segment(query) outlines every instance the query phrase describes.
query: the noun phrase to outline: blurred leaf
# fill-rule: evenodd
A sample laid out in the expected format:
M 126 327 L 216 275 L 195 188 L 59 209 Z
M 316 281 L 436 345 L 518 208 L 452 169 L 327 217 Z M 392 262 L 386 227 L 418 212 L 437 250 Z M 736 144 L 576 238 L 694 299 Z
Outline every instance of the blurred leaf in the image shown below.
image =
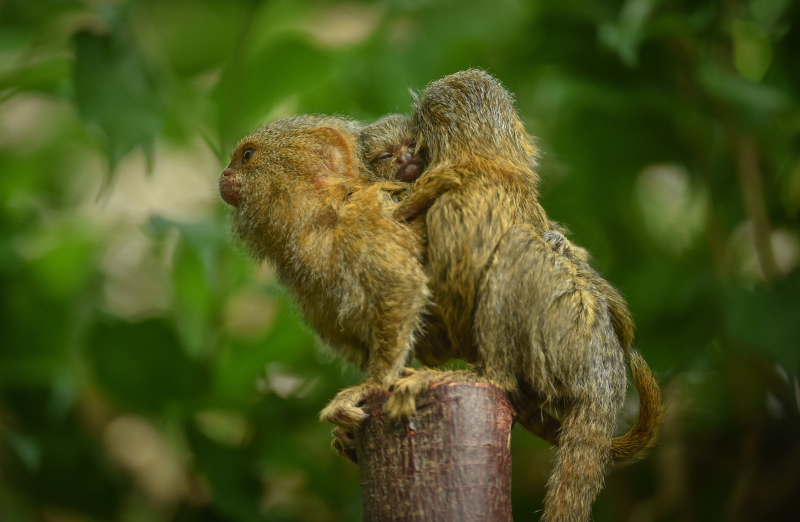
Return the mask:
M 38 453 L 39 465 L 34 469 L 23 468 L 15 452 L 4 452 L 4 483 L 12 486 L 19 496 L 25 496 L 38 511 L 45 507 L 58 506 L 61 510 L 81 513 L 86 517 L 101 520 L 111 518 L 116 511 L 121 493 L 128 486 L 122 478 L 109 469 L 97 444 L 82 430 L 74 424 L 47 425 L 33 436 Z M 5 505 L 0 504 L 6 517 Z
M 229 58 L 237 43 L 238 33 L 244 24 L 245 5 L 239 2 L 221 1 L 203 1 L 175 0 L 168 2 L 152 2 L 147 7 L 147 17 L 145 21 L 159 35 L 159 41 L 170 64 L 176 73 L 188 76 L 204 72 L 211 68 L 218 67 Z
M 10 89 L 22 91 L 37 91 L 57 95 L 62 95 L 66 94 L 69 78 L 71 61 L 65 56 L 53 56 L 33 61 L 7 75 L 0 75 L 0 90 Z
M 745 78 L 756 82 L 761 80 L 769 68 L 772 60 L 773 53 L 771 43 L 767 34 L 760 26 L 753 22 L 745 20 L 733 20 L 731 29 L 734 48 L 734 61 L 737 71 Z
M 178 337 L 172 327 L 163 320 L 149 320 L 137 323 L 115 322 L 102 322 L 97 325 L 91 335 L 89 343 L 89 354 L 94 365 L 94 371 L 98 384 L 117 401 L 137 409 L 155 413 L 160 411 L 170 402 L 179 401 L 192 410 L 192 404 L 200 399 L 207 386 L 207 374 L 205 368 L 189 359 L 179 343 Z
M 206 436 L 213 441 L 223 446 L 240 446 L 248 436 L 251 429 L 243 415 L 235 411 L 217 410 L 203 410 L 196 414 L 195 419 L 198 429 Z
M 770 355 L 787 368 L 793 369 L 800 367 L 800 303 L 800 279 L 796 274 L 791 277 L 777 281 L 770 287 L 761 285 L 750 291 L 742 289 L 730 289 L 725 302 L 727 325 L 731 335 L 754 347 L 766 349 Z
M 87 122 L 98 126 L 105 133 L 112 168 L 130 151 L 137 146 L 142 146 L 146 153 L 152 151 L 156 134 L 162 125 L 163 104 L 156 89 L 155 82 L 143 58 L 135 47 L 124 41 L 119 34 L 99 35 L 84 31 L 77 34 L 74 39 L 76 56 L 75 65 L 75 91 L 76 103 L 82 118 Z
M 256 344 L 230 340 L 224 343 L 218 357 L 215 379 L 215 394 L 223 400 L 225 404 L 238 405 L 248 404 L 256 394 L 256 383 L 259 376 L 263 374 L 266 364 L 274 362 L 282 362 L 292 369 L 307 368 L 317 361 L 308 361 L 309 357 L 313 358 L 315 342 L 314 338 L 300 320 L 297 313 L 285 299 L 276 300 L 277 310 L 275 323 L 267 337 Z
M 603 24 L 599 27 L 598 36 L 600 41 L 618 54 L 622 62 L 629 67 L 635 66 L 638 61 L 638 49 L 646 35 L 645 28 L 654 9 L 660 2 L 660 0 L 626 0 L 619 12 L 619 22 Z
M 272 44 L 251 58 L 238 57 L 233 66 L 226 69 L 214 94 L 219 107 L 221 143 L 231 146 L 237 141 L 254 130 L 257 124 L 262 123 L 268 112 L 290 95 L 300 94 L 327 80 L 331 69 L 330 55 L 313 46 L 304 36 L 290 34 Z M 302 62 L 303 67 L 292 67 Z
M 35 441 L 28 438 L 9 429 L 4 429 L 2 435 L 6 442 L 16 453 L 27 469 L 32 472 L 36 471 L 40 468 L 42 459 L 41 450 Z
M 41 237 L 28 239 L 28 248 L 32 250 L 29 266 L 41 290 L 55 298 L 66 299 L 76 294 L 93 274 L 93 261 L 96 250 L 95 242 L 78 231 L 62 231 L 58 233 L 50 233 Z
M 259 484 L 254 475 L 250 460 L 247 455 L 233 449 L 220 446 L 205 437 L 197 428 L 189 427 L 187 432 L 197 463 L 197 468 L 211 485 L 214 495 L 213 508 L 227 518 L 241 522 L 262 521 L 258 508 L 261 493 Z
M 186 344 L 189 354 L 196 358 L 209 352 L 211 336 L 210 331 L 212 325 L 210 321 L 214 303 L 214 295 L 195 252 L 186 245 L 181 246 L 175 259 L 174 282 L 175 298 L 179 313 L 179 329 Z
M 698 72 L 698 78 L 703 86 L 712 94 L 725 101 L 732 102 L 757 115 L 763 117 L 787 107 L 790 101 L 785 92 L 772 87 L 761 84 L 756 84 L 738 77 L 723 70 L 718 66 L 712 63 L 705 63 Z
M 783 16 L 786 10 L 791 4 L 791 0 L 749 0 L 749 10 L 757 21 L 765 27 L 770 27 L 774 26 L 780 17 Z

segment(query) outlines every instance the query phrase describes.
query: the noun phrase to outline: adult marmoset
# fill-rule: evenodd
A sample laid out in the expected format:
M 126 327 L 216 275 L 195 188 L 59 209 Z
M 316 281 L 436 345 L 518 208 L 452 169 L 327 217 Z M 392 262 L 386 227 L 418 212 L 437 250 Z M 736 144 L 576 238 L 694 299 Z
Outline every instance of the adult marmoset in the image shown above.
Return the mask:
M 378 389 L 386 389 L 400 374 L 414 342 L 430 294 L 421 261 L 424 254 L 424 230 L 398 222 L 391 215 L 398 205 L 393 193 L 401 187 L 391 182 L 376 183 L 367 177 L 357 140 L 362 126 L 347 119 L 318 116 L 302 116 L 273 121 L 240 141 L 220 179 L 220 194 L 233 208 L 233 229 L 257 260 L 271 262 L 280 280 L 297 302 L 302 314 L 323 341 L 346 360 L 357 363 L 365 373 L 365 384 L 342 391 L 321 413 L 322 419 L 350 429 L 365 417 L 358 404 L 365 394 Z

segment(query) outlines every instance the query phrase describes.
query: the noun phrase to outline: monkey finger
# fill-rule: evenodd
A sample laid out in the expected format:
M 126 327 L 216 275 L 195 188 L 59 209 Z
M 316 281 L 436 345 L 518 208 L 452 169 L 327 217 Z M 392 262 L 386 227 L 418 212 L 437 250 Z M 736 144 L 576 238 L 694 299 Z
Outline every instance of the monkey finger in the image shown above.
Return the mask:
M 360 407 L 368 396 L 381 389 L 380 387 L 373 384 L 364 384 L 341 390 L 320 413 L 320 421 L 329 422 L 348 430 L 353 430 L 359 426 L 369 415 Z
M 351 431 L 359 426 L 369 415 L 361 408 L 354 404 L 347 402 L 332 401 L 320 414 L 320 420 L 334 424 L 339 427 Z
M 429 370 L 416 370 L 412 368 L 403 368 L 400 378 L 395 381 L 388 389 L 392 393 L 384 407 L 389 416 L 392 421 L 397 423 L 407 421 L 409 417 L 416 412 L 416 396 L 423 391 L 427 389 L 431 381 L 431 375 L 440 375 L 440 372 L 433 372 Z
M 412 368 L 407 367 L 402 369 L 400 373 L 400 378 L 407 378 L 416 373 L 416 370 Z M 391 391 L 394 389 L 394 384 L 388 389 Z
M 416 411 L 416 394 L 411 391 L 408 387 L 403 386 L 395 389 L 387 401 L 384 408 L 392 421 L 398 423 L 407 421 Z
M 332 441 L 331 447 L 335 453 L 344 458 L 356 464 L 358 463 L 357 454 L 355 446 L 342 446 L 340 442 L 336 440 Z
M 553 231 L 549 231 L 542 234 L 542 239 L 549 243 L 552 249 L 558 253 L 563 254 L 568 251 L 570 248 L 568 240 L 561 234 Z
M 333 440 L 332 445 L 333 450 L 341 456 L 357 464 L 358 462 L 353 433 L 336 426 L 332 431 Z
M 347 430 L 340 427 L 335 427 L 332 431 L 332 435 L 336 440 L 341 442 L 345 446 L 354 444 L 354 435 L 352 431 Z

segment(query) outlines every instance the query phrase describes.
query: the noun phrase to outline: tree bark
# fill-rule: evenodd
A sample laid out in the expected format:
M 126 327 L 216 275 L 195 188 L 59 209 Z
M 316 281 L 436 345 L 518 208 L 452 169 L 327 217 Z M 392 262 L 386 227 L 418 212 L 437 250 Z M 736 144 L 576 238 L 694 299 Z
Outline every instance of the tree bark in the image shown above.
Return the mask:
M 382 409 L 388 395 L 373 396 L 368 399 L 365 407 L 370 416 L 354 434 L 362 484 L 363 520 L 369 522 L 457 521 L 462 522 L 511 522 L 512 518 L 510 498 L 511 480 L 510 432 L 513 420 L 513 410 L 504 393 L 495 387 L 485 383 L 448 383 L 433 387 L 417 399 L 417 413 L 407 423 L 394 427 Z

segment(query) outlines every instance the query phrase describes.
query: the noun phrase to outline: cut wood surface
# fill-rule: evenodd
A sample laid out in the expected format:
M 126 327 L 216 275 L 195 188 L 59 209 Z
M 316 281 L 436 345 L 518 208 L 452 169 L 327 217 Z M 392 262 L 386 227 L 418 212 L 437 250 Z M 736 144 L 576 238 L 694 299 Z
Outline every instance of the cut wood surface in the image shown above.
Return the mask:
M 433 387 L 417 399 L 417 411 L 408 422 L 401 425 L 392 425 L 382 408 L 389 394 L 372 396 L 367 400 L 366 409 L 370 416 L 354 434 L 362 484 L 363 518 L 364 522 L 407 521 L 512 522 L 510 497 L 511 483 L 511 458 L 509 448 L 513 410 L 504 393 L 492 385 L 481 383 L 449 383 Z

